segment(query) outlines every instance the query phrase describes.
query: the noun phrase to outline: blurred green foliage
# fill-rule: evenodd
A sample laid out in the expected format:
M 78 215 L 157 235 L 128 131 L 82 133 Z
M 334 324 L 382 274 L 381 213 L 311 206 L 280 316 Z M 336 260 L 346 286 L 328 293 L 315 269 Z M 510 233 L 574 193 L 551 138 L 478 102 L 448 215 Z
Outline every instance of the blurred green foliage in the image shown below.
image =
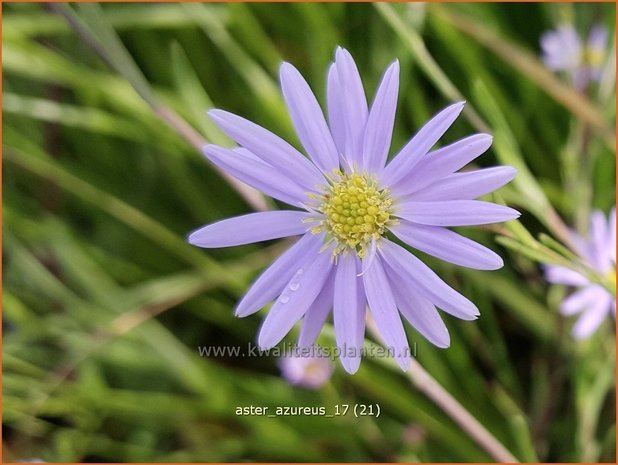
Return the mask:
M 475 33 L 490 31 L 493 44 L 515 46 L 534 64 L 540 34 L 568 17 L 584 32 L 597 20 L 609 27 L 614 44 L 615 5 L 611 4 L 207 4 L 115 4 L 62 6 L 102 44 L 103 60 L 62 17 L 40 4 L 3 4 L 3 448 L 5 461 L 38 458 L 47 461 L 433 461 L 487 461 L 491 459 L 460 428 L 384 360 L 365 359 L 358 374 L 350 377 L 338 367 L 330 383 L 317 392 L 293 387 L 280 378 L 275 358 L 200 358 L 197 345 L 241 345 L 254 341 L 260 318 L 235 319 L 231 309 L 254 277 L 281 249 L 281 243 L 202 251 L 183 242 L 187 232 L 203 224 L 251 210 L 240 195 L 153 110 L 153 103 L 170 107 L 210 142 L 230 144 L 204 115 L 212 105 L 243 115 L 298 145 L 278 89 L 277 72 L 282 59 L 296 64 L 324 103 L 326 68 L 337 44 L 347 47 L 357 60 L 370 98 L 386 65 L 397 57 L 401 64 L 401 87 L 393 148 L 400 147 L 428 117 L 458 97 L 467 100 L 467 113 L 444 137 L 447 143 L 478 129 L 492 131 L 495 147 L 477 161 L 478 165 L 512 164 L 521 172 L 516 182 L 500 190 L 500 198 L 524 212 L 521 221 L 502 229 L 470 230 L 465 234 L 499 251 L 507 266 L 492 273 L 455 268 L 421 254 L 422 258 L 479 306 L 482 317 L 475 323 L 444 317 L 452 336 L 451 348 L 439 351 L 407 327 L 421 364 L 521 461 L 615 461 L 615 333 L 610 321 L 591 340 L 575 345 L 568 331 L 572 321 L 559 317 L 556 306 L 567 290 L 547 287 L 534 260 L 564 259 L 535 239 L 542 233 L 561 239 L 551 211 L 580 228 L 592 207 L 607 211 L 615 202 L 615 147 L 612 143 L 615 114 L 615 73 L 586 97 L 577 95 L 556 77 L 549 81 L 492 50 Z M 345 403 L 380 403 L 381 417 L 237 417 L 236 406 L 327 406 Z M 332 334 L 327 328 L 320 342 L 332 345 Z M 496 232 L 506 235 L 498 245 L 493 238 Z

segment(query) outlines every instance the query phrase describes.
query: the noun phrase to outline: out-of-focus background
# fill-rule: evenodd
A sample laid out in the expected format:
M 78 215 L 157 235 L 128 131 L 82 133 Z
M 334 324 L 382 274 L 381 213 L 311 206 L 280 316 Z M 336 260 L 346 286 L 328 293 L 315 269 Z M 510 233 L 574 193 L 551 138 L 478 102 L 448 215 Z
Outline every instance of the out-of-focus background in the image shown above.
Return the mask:
M 615 321 L 609 318 L 592 338 L 575 342 L 570 332 L 574 319 L 560 316 L 557 304 L 571 289 L 548 285 L 543 279 L 540 248 L 517 246 L 529 234 L 558 251 L 554 210 L 565 224 L 584 231 L 591 208 L 608 211 L 615 202 L 615 63 L 609 62 L 601 79 L 582 92 L 575 90 L 565 75 L 544 69 L 538 41 L 544 32 L 570 22 L 584 38 L 595 23 L 609 28 L 608 61 L 615 55 L 615 4 L 158 4 L 3 4 L 3 79 L 3 460 L 152 462 L 157 461 L 433 461 L 491 461 L 490 457 L 387 360 L 367 358 L 356 375 L 347 375 L 338 364 L 328 382 L 316 390 L 293 385 L 281 374 L 277 357 L 200 356 L 199 346 L 245 346 L 254 341 L 262 313 L 241 320 L 233 317 L 233 307 L 259 271 L 281 251 L 282 242 L 217 250 L 202 250 L 185 244 L 186 233 L 211 221 L 251 211 L 251 207 L 192 146 L 202 139 L 225 145 L 230 143 L 205 116 L 212 106 L 235 112 L 298 144 L 278 88 L 278 67 L 283 59 L 297 66 L 324 104 L 325 72 L 338 44 L 349 49 L 357 61 L 370 99 L 386 65 L 397 57 L 401 65 L 401 85 L 393 148 L 398 149 L 430 116 L 453 101 L 466 99 L 468 109 L 447 133 L 443 144 L 482 129 L 495 135 L 494 147 L 475 162 L 479 166 L 510 164 L 519 168 L 519 178 L 493 198 L 518 208 L 524 216 L 513 225 L 464 232 L 503 255 L 506 266 L 497 272 L 480 272 L 452 266 L 418 253 L 438 274 L 477 304 L 483 316 L 473 323 L 443 315 L 453 340 L 448 350 L 437 349 L 407 326 L 419 362 L 521 461 L 615 461 Z M 381 416 L 293 416 L 272 418 L 236 415 L 238 406 L 323 406 L 330 411 L 340 404 L 379 404 Z M 319 342 L 332 346 L 332 331 L 326 329 Z

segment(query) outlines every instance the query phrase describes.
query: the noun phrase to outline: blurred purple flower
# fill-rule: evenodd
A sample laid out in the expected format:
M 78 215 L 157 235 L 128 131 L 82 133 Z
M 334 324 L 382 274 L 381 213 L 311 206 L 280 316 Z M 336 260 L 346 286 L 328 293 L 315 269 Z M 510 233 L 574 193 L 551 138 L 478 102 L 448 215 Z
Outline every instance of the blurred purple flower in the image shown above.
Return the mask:
M 563 315 L 568 316 L 581 313 L 582 315 L 573 327 L 572 334 L 577 339 L 584 339 L 592 335 L 611 312 L 615 318 L 616 308 L 616 299 L 609 291 L 599 284 L 592 282 L 585 276 L 573 270 L 559 266 L 549 265 L 544 268 L 547 282 L 577 287 L 579 289 L 560 303 L 560 310 Z M 602 211 L 595 211 L 591 216 L 588 240 L 573 232 L 573 241 L 578 247 L 577 253 L 600 275 L 607 278 L 615 284 L 616 280 L 616 214 L 614 206 L 607 221 Z
M 413 423 L 407 426 L 403 429 L 402 438 L 404 443 L 411 446 L 417 447 L 423 443 L 427 439 L 427 434 L 425 428 L 421 424 Z
M 575 87 L 582 90 L 592 81 L 596 81 L 600 79 L 606 56 L 606 50 L 608 39 L 608 32 L 606 28 L 597 25 L 592 28 L 586 43 L 582 41 L 571 24 L 560 25 L 556 30 L 545 32 L 541 37 L 540 41 L 543 54 L 543 60 L 550 69 L 556 71 L 564 71 L 569 75 Z
M 202 247 L 226 247 L 290 236 L 303 236 L 279 257 L 253 284 L 236 308 L 236 316 L 244 317 L 275 301 L 261 327 L 257 343 L 264 349 L 275 346 L 303 316 L 299 345 L 303 347 L 313 344 L 332 307 L 337 346 L 358 349 L 341 351 L 341 363 L 350 374 L 358 369 L 364 337 L 366 303 L 369 307 L 380 333 L 393 352 L 402 369 L 407 369 L 411 354 L 398 310 L 427 339 L 440 348 L 450 346 L 449 334 L 435 307 L 467 321 L 480 315 L 475 305 L 448 285 L 411 253 L 385 236 L 388 230 L 410 246 L 451 263 L 482 270 L 495 270 L 504 265 L 500 257 L 491 250 L 446 228 L 493 223 L 517 218 L 520 214 L 511 208 L 474 199 L 497 189 L 514 178 L 516 171 L 511 167 L 496 167 L 461 173 L 456 172 L 490 148 L 492 136 L 477 133 L 437 150 L 430 151 L 463 110 L 464 102 L 453 104 L 432 118 L 387 165 L 398 94 L 399 65 L 396 60 L 386 71 L 369 109 L 354 58 L 340 47 L 328 72 L 327 91 L 328 124 L 308 84 L 291 64 L 283 63 L 280 70 L 282 92 L 298 135 L 309 159 L 271 132 L 243 118 L 221 110 L 209 111 L 210 116 L 226 134 L 243 147 L 230 150 L 210 144 L 203 149 L 209 160 L 227 172 L 268 195 L 306 211 L 275 211 L 255 213 L 220 221 L 197 230 L 189 236 L 189 243 Z
M 291 384 L 300 386 L 311 389 L 318 389 L 330 379 L 333 369 L 332 365 L 328 358 L 324 357 L 310 356 L 304 356 L 289 354 L 280 359 L 279 366 L 282 376 Z

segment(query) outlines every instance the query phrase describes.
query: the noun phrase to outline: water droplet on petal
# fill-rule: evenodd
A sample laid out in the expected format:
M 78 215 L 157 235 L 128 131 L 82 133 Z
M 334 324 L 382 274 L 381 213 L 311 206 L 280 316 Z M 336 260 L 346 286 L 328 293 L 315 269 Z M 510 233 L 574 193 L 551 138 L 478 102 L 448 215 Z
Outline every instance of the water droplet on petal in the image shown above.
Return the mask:
M 299 289 L 300 287 L 300 282 L 296 281 L 298 282 L 295 282 L 291 283 L 289 287 L 291 291 L 295 291 Z
M 290 298 L 288 295 L 284 295 L 279 298 L 281 299 L 279 299 L 282 304 L 287 304 L 285 303 L 289 302 Z

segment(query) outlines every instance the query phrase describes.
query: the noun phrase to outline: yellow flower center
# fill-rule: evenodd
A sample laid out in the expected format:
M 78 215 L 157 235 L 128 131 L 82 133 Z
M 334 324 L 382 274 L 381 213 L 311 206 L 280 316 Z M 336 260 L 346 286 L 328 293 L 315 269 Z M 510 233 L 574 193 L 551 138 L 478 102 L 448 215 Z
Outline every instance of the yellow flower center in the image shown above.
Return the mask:
M 319 225 L 311 230 L 315 233 L 326 231 L 330 239 L 336 240 L 338 244 L 334 251 L 334 256 L 347 249 L 355 252 L 359 257 L 363 258 L 371 241 L 379 239 L 385 232 L 387 226 L 397 222 L 392 216 L 392 202 L 387 189 L 379 190 L 376 180 L 370 176 L 362 174 L 347 174 L 337 171 L 333 180 L 319 199 L 320 203 L 317 210 L 323 213 L 326 217 Z
M 608 278 L 609 282 L 614 286 L 612 287 L 616 287 L 616 282 L 617 284 L 616 277 L 616 270 L 613 270 L 608 273 Z
M 612 269 L 606 274 L 602 278 L 601 285 L 602 283 L 603 287 L 615 297 L 616 297 L 616 270 Z
M 604 64 L 605 58 L 605 53 L 601 50 L 597 49 L 593 49 L 586 47 L 583 52 L 583 62 L 588 65 L 594 67 L 600 67 Z

